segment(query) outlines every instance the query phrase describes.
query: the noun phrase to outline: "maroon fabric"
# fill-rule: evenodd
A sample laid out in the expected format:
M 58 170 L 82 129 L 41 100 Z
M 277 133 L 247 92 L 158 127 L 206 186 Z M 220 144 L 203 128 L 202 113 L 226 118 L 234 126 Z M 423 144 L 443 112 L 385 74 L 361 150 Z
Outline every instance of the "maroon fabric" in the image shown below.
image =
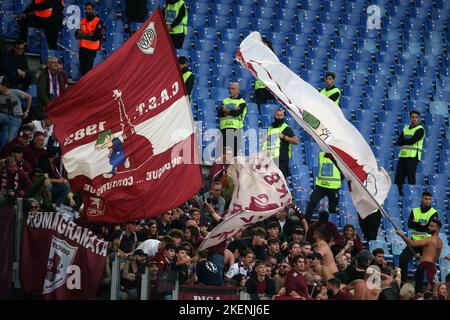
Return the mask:
M 14 230 L 15 222 L 14 220 L 15 216 L 13 207 L 5 205 L 0 207 L 0 280 L 0 299 L 6 299 L 11 298 L 12 291 L 14 246 Z
M 431 288 L 435 287 L 434 286 L 434 281 L 437 270 L 436 265 L 435 263 L 427 262 L 423 262 L 418 266 L 421 267 L 423 269 L 427 276 L 428 283 L 429 283 Z
M 95 297 L 105 269 L 107 248 L 108 243 L 99 239 L 90 231 L 64 219 L 59 214 L 38 212 L 30 215 L 25 223 L 23 233 L 20 264 L 20 276 L 22 287 L 26 293 L 40 296 L 44 299 L 91 299 Z
M 262 281 L 257 281 L 257 293 L 260 294 L 265 294 L 266 286 L 266 281 L 265 279 Z
M 239 288 L 237 287 L 212 286 L 206 285 L 181 285 L 179 288 L 179 300 L 239 300 Z
M 363 249 L 363 245 L 361 239 L 358 234 L 355 234 L 355 238 L 353 240 L 354 245 L 353 246 L 352 251 L 352 255 L 356 255 L 357 254 Z M 343 248 L 346 244 L 348 240 L 343 236 L 342 236 L 334 243 L 338 246 Z
M 339 290 L 337 294 L 335 296 L 331 297 L 329 297 L 329 300 L 352 300 L 354 299 L 352 295 L 350 293 L 340 290 Z
M 167 124 L 160 121 L 151 122 L 153 118 L 172 107 L 175 102 L 188 98 L 170 36 L 167 32 L 160 8 L 158 8 L 136 33 L 116 51 L 58 98 L 52 101 L 49 107 L 48 117 L 55 125 L 54 131 L 61 144 L 62 153 L 66 154 L 78 147 L 92 145 L 92 150 L 79 155 L 81 163 L 86 161 L 93 173 L 92 178 L 71 171 L 71 189 L 82 194 L 83 200 L 85 204 L 83 214 L 95 221 L 121 222 L 153 217 L 181 205 L 195 195 L 202 185 L 201 167 L 197 158 L 197 141 L 194 133 L 168 149 L 156 149 L 159 140 L 150 141 L 149 137 L 143 135 L 144 130 L 138 125 L 149 122 L 166 138 L 174 132 L 163 132 Z M 118 160 L 117 170 L 113 177 L 107 177 L 89 162 L 99 134 L 111 129 L 117 144 L 120 137 L 123 141 L 122 147 L 124 159 Z M 150 54 L 144 53 L 141 49 L 147 46 L 155 50 Z M 109 163 L 114 155 L 121 154 L 110 148 Z M 179 107 L 190 108 L 186 99 Z M 173 162 L 181 157 L 182 162 Z M 154 30 L 148 29 L 154 24 Z M 154 149 L 160 152 L 154 155 Z
M 25 147 L 24 151 L 23 158 L 28 162 L 32 169 L 34 169 L 37 165 L 38 159 L 41 157 L 46 155 L 46 153 L 45 149 L 37 149 L 34 145 L 33 141 L 32 141 Z
M 18 185 L 17 192 L 16 196 L 23 196 L 31 185 L 31 181 L 27 174 L 22 170 L 18 168 Z M 15 173 L 14 175 L 9 173 L 7 173 L 6 180 L 7 183 L 4 189 L 6 190 L 10 189 L 14 190 L 15 188 Z M 4 171 L 6 171 L 6 167 L 2 167 L 0 171 L 0 176 L 2 176 Z M 20 192 L 23 192 L 23 195 L 19 195 Z
M 303 275 L 296 270 L 295 269 L 291 269 L 288 274 L 286 280 L 286 292 L 287 296 L 290 292 L 294 291 L 301 296 L 305 298 L 309 299 L 310 297 L 308 293 L 308 287 Z

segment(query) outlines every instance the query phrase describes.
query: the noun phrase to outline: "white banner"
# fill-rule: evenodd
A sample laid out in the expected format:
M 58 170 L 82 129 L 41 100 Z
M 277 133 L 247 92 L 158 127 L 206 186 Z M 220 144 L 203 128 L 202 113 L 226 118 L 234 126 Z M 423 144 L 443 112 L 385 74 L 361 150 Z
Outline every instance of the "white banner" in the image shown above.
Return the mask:
M 372 150 L 358 130 L 347 120 L 339 107 L 332 101 L 318 92 L 317 89 L 308 84 L 284 65 L 268 47 L 264 45 L 258 32 L 253 32 L 243 40 L 237 53 L 237 60 L 256 77 L 263 82 L 274 95 L 288 110 L 305 131 L 307 131 L 324 151 L 332 154 L 350 186 L 352 200 L 361 217 L 364 218 L 378 209 L 385 199 L 389 191 L 391 183 L 389 175 L 383 168 L 379 169 Z
M 210 232 L 201 245 L 199 250 L 203 250 L 216 245 L 229 238 L 238 232 L 257 222 L 262 221 L 272 216 L 292 202 L 292 198 L 283 175 L 270 156 L 266 152 L 261 152 L 248 157 L 237 157 L 237 164 L 230 165 L 229 170 L 234 182 L 235 187 L 229 209 L 229 211 L 224 220 Z

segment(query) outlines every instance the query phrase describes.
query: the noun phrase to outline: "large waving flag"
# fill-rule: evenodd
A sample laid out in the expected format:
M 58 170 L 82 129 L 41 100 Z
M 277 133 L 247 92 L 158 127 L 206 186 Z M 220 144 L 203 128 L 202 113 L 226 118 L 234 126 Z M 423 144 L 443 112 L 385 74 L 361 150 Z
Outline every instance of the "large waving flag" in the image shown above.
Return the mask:
M 126 43 L 103 62 L 79 80 L 77 84 L 49 106 L 49 117 L 55 126 L 55 132 L 63 152 L 63 161 L 73 190 L 82 193 L 85 205 L 83 213 L 93 220 L 117 222 L 154 216 L 181 204 L 194 195 L 202 185 L 201 169 L 198 159 L 194 125 L 188 97 L 171 41 L 159 8 Z
M 274 53 L 262 43 L 260 34 L 254 31 L 242 41 L 237 53 L 237 59 L 256 77 L 263 82 L 274 95 L 288 110 L 305 131 L 307 131 L 323 150 L 332 154 L 350 186 L 352 200 L 361 217 L 364 218 L 378 209 L 385 199 L 389 191 L 391 183 L 389 176 L 383 168 L 379 169 L 373 152 L 358 130 L 350 123 L 349 123 L 340 109 L 335 103 L 323 95 L 280 62 Z
M 257 222 L 262 221 L 272 216 L 292 202 L 292 197 L 286 183 L 285 178 L 270 156 L 265 152 L 261 152 L 247 157 L 237 157 L 237 164 L 231 164 L 228 170 L 233 179 L 235 187 L 229 209 L 225 219 L 210 232 L 200 246 L 198 250 L 203 250 L 218 244 L 251 225 Z

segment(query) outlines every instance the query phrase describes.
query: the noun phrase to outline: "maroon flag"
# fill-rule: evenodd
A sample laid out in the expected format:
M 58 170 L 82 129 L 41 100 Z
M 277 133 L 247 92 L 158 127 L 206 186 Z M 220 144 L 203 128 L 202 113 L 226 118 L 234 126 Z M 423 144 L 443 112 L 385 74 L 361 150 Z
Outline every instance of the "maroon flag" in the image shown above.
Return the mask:
M 197 150 L 193 119 L 188 97 L 171 41 L 166 28 L 159 8 L 126 43 L 103 62 L 80 79 L 78 83 L 49 106 L 49 117 L 55 126 L 54 130 L 62 148 L 64 164 L 73 190 L 82 193 L 85 206 L 83 212 L 92 220 L 116 222 L 151 217 L 178 206 L 191 198 L 200 188 L 202 183 L 201 170 L 197 156 Z
M 105 269 L 108 243 L 98 238 L 91 231 L 65 219 L 57 213 L 36 212 L 29 215 L 25 224 L 21 248 L 20 271 L 21 284 L 27 294 L 40 295 L 45 299 L 94 299 L 100 283 Z

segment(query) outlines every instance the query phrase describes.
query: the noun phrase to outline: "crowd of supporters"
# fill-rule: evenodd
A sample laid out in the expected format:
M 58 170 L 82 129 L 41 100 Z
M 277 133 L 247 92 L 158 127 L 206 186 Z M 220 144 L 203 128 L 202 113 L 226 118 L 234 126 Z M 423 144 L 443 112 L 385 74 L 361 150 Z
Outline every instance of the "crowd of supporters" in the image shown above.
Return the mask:
M 176 282 L 188 284 L 237 286 L 255 299 L 289 298 L 306 300 L 315 299 L 349 300 L 353 299 L 372 300 L 449 299 L 450 276 L 444 282 L 428 283 L 418 290 L 409 282 L 402 281 L 401 270 L 385 258 L 383 249 L 378 248 L 370 252 L 367 248 L 367 242 L 356 233 L 354 224 L 345 225 L 341 232 L 335 224 L 331 222 L 327 211 L 320 211 L 317 220 L 306 218 L 297 206 L 291 205 L 268 220 L 254 225 L 216 246 L 202 251 L 198 250 L 203 240 L 214 227 L 224 219 L 229 206 L 233 187 L 229 177 L 212 174 L 207 192 L 199 191 L 198 195 L 180 207 L 163 213 L 154 220 L 130 221 L 123 224 L 94 224 L 80 216 L 81 198 L 72 192 L 61 159 L 61 152 L 52 125 L 44 115 L 48 103 L 62 94 L 68 88 L 68 79 L 57 57 L 50 57 L 46 66 L 37 79 L 37 104 L 31 109 L 32 99 L 26 92 L 33 81 L 24 52 L 26 42 L 17 40 L 9 51 L 0 42 L 1 72 L 0 96 L 1 134 L 1 171 L 0 204 L 14 206 L 19 198 L 25 199 L 25 211 L 56 211 L 81 224 L 87 226 L 110 243 L 103 284 L 99 290 L 98 297 L 108 295 L 112 264 L 115 259 L 125 262 L 121 264 L 120 299 L 139 299 L 140 277 L 148 267 L 152 287 L 150 299 L 170 299 Z M 171 35 L 177 47 L 181 47 L 185 32 L 185 21 L 178 36 Z M 334 91 L 326 95 L 337 102 L 341 94 Z M 367 284 L 375 278 L 380 280 L 376 287 Z M 177 7 L 175 11 L 179 13 L 182 7 Z

